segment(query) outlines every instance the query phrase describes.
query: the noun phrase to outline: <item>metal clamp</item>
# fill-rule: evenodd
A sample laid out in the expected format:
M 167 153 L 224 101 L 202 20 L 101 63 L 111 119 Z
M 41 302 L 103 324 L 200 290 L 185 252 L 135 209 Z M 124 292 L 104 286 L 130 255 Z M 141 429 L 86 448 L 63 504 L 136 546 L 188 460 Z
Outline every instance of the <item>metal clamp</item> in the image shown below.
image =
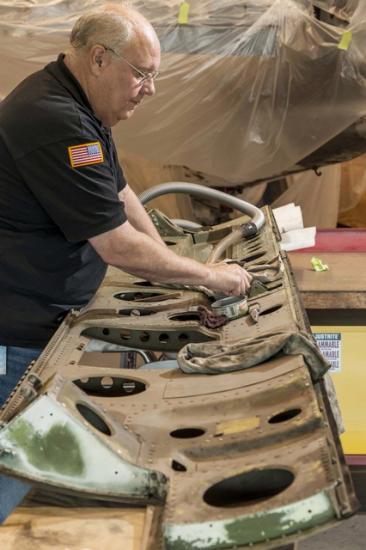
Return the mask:
M 214 313 L 218 315 L 224 315 L 230 319 L 238 318 L 248 313 L 248 306 L 247 297 L 243 296 L 235 297 L 230 296 L 218 300 L 212 303 L 211 307 Z

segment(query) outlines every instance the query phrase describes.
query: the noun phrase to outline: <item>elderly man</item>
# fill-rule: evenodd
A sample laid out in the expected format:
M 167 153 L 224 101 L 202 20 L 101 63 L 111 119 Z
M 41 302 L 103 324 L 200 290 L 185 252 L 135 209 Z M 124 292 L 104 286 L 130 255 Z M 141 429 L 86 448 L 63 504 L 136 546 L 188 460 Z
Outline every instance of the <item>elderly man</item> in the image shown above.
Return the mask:
M 16 87 L 0 106 L 0 156 L 1 160 L 0 193 L 0 298 L 2 309 L 0 320 L 1 369 L 0 382 L 0 402 L 5 399 L 31 360 L 37 357 L 68 311 L 85 305 L 92 297 L 103 279 L 108 264 L 152 281 L 200 285 L 229 294 L 239 295 L 245 292 L 250 284 L 251 276 L 238 265 L 203 265 L 191 259 L 179 257 L 166 247 L 138 199 L 125 180 L 118 159 L 110 128 L 120 121 L 130 118 L 144 97 L 155 94 L 154 82 L 160 63 L 159 41 L 151 25 L 141 14 L 130 8 L 114 5 L 86 14 L 77 21 L 72 31 L 69 50 L 42 70 L 31 75 Z

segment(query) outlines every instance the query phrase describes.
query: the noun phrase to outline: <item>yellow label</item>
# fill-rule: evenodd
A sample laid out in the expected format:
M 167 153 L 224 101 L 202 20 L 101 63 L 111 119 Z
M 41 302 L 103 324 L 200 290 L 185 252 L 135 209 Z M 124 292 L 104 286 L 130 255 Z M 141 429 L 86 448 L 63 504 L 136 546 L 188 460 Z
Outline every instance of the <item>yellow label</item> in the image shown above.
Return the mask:
M 343 33 L 340 41 L 338 45 L 338 49 L 344 50 L 348 50 L 350 44 L 352 40 L 352 33 L 351 31 L 347 31 Z
M 341 436 L 341 440 L 344 452 L 347 454 L 362 454 L 366 455 L 366 402 L 365 398 L 366 376 L 364 353 L 366 334 L 366 326 L 330 326 L 312 326 L 313 333 L 335 333 L 341 335 L 341 343 L 339 363 L 339 368 L 330 372 L 333 379 L 345 427 L 345 432 Z
M 237 433 L 244 431 L 248 431 L 257 428 L 260 424 L 260 418 L 256 416 L 254 417 L 244 418 L 226 421 L 218 424 L 216 428 L 216 435 L 225 435 Z
M 184 25 L 183 24 L 188 24 L 189 14 L 190 5 L 188 2 L 184 1 L 185 2 L 182 2 L 179 9 L 178 20 L 178 24 Z

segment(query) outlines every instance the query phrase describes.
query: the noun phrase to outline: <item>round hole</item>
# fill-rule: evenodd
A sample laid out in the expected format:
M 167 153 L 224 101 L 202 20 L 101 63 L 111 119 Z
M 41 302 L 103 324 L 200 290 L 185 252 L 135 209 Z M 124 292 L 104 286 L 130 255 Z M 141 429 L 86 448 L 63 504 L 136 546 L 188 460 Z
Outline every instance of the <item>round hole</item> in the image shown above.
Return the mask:
M 131 380 L 130 380 L 123 383 L 123 387 L 124 391 L 128 394 L 132 394 L 135 393 L 136 385 L 135 381 Z
M 159 341 L 160 343 L 164 343 L 164 344 L 168 343 L 169 339 L 169 335 L 165 333 L 163 333 L 159 335 Z
M 269 468 L 261 470 L 257 469 L 230 477 L 219 482 L 207 489 L 203 496 L 204 501 L 210 506 L 227 508 L 241 506 L 255 502 L 260 502 L 272 497 L 280 493 L 290 486 L 294 479 L 294 475 L 289 470 Z
M 284 422 L 289 420 L 295 417 L 301 413 L 301 409 L 299 408 L 295 408 L 293 409 L 289 409 L 281 412 L 271 417 L 268 421 L 268 422 L 272 424 Z
M 204 430 L 200 428 L 194 428 L 190 427 L 192 428 L 185 428 L 177 429 L 171 432 L 170 435 L 175 438 L 184 439 L 199 437 L 205 433 L 205 430 Z
M 109 335 L 110 333 L 109 329 L 105 328 L 102 330 L 103 335 Z
M 130 331 L 126 330 L 127 331 L 121 331 L 120 334 L 120 338 L 123 340 L 129 340 L 131 339 L 131 335 Z
M 81 403 L 77 403 L 76 406 L 77 409 L 83 418 L 96 429 L 104 434 L 109 436 L 111 435 L 111 431 L 106 422 L 102 419 L 100 415 L 98 414 L 87 405 Z
M 110 389 L 113 385 L 113 378 L 111 377 L 103 377 L 101 380 L 101 384 L 103 388 L 108 389 Z
M 142 332 L 139 336 L 141 342 L 148 342 L 150 338 L 150 337 L 149 333 L 145 332 Z
M 187 334 L 183 333 L 179 334 L 178 338 L 180 342 L 187 342 L 189 339 Z

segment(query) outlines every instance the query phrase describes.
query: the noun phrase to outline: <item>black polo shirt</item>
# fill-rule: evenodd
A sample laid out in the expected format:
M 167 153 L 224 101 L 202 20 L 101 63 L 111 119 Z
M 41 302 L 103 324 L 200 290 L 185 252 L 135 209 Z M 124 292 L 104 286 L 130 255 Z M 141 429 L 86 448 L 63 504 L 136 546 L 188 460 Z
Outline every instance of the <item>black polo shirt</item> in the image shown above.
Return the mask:
M 39 347 L 45 345 L 69 309 L 82 307 L 91 299 L 105 275 L 106 265 L 86 240 L 117 227 L 127 219 L 118 193 L 126 185 L 110 132 L 94 115 L 85 93 L 63 62 L 64 55 L 60 55 L 57 61 L 26 78 L 0 105 L 0 345 L 9 345 Z

